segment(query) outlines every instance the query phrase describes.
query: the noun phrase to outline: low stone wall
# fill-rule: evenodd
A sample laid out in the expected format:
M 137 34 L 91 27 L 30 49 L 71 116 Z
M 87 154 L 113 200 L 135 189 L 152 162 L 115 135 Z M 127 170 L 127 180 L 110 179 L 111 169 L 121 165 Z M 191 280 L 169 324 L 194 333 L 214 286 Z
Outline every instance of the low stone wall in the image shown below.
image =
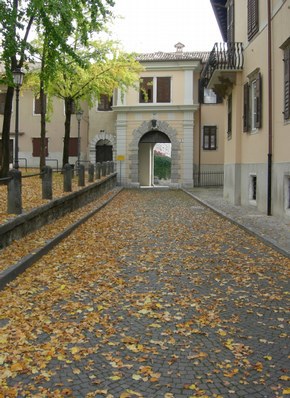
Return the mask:
M 42 226 L 53 221 L 54 220 L 85 205 L 109 191 L 117 185 L 117 174 L 114 173 L 78 191 L 68 194 L 63 197 L 54 199 L 48 203 L 37 208 L 27 213 L 23 213 L 0 227 L 0 249 L 1 249 L 9 245 L 12 241 L 17 240 L 30 233 L 38 229 Z

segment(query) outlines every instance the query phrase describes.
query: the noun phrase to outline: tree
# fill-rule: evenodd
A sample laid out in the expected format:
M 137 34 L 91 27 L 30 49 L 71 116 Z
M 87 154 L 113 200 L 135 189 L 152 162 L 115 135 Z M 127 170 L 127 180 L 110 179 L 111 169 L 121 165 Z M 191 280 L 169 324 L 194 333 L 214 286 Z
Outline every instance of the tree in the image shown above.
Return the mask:
M 0 38 L 2 50 L 0 54 L 0 62 L 4 65 L 5 71 L 0 80 L 0 83 L 7 85 L 2 132 L 2 158 L 0 168 L 0 178 L 7 174 L 9 167 L 9 146 L 12 105 L 14 91 L 12 71 L 17 68 L 22 68 L 26 62 L 30 60 L 34 53 L 34 49 L 29 40 L 32 27 L 34 26 L 37 30 L 44 29 L 48 40 L 49 48 L 52 49 L 51 43 L 53 43 L 55 49 L 68 54 L 77 61 L 77 57 L 71 45 L 69 45 L 68 38 L 78 29 L 79 39 L 81 43 L 86 44 L 89 38 L 90 34 L 96 31 L 100 31 L 111 14 L 110 7 L 114 5 L 113 0 L 29 0 L 25 1 L 15 0 L 6 1 L 0 0 Z
M 161 179 L 166 179 L 170 178 L 171 172 L 171 158 L 163 155 L 159 155 L 155 153 L 154 160 L 154 175 Z
M 91 42 L 89 47 L 78 51 L 78 55 L 85 63 L 81 66 L 68 56 L 64 56 L 62 62 L 59 63 L 58 68 L 48 89 L 49 95 L 63 99 L 65 104 L 65 128 L 63 154 L 63 166 L 70 161 L 68 152 L 70 135 L 71 119 L 73 108 L 78 109 L 81 101 L 86 101 L 90 107 L 94 105 L 96 101 L 102 94 L 112 96 L 114 89 L 120 89 L 121 93 L 124 93 L 128 87 L 137 83 L 139 78 L 139 73 L 142 69 L 141 65 L 136 61 L 134 54 L 130 54 L 120 51 L 115 42 Z

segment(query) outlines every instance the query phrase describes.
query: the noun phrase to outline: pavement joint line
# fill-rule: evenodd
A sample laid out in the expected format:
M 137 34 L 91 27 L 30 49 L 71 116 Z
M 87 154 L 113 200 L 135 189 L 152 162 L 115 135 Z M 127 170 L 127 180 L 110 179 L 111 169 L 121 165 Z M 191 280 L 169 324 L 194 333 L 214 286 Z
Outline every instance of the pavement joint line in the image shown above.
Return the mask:
M 119 188 L 115 194 L 103 203 L 88 213 L 84 216 L 51 239 L 49 239 L 45 245 L 35 250 L 29 254 L 24 257 L 16 263 L 12 265 L 5 270 L 0 273 L 0 291 L 4 289 L 7 284 L 14 280 L 18 276 L 31 266 L 54 247 L 67 237 L 78 227 L 98 212 L 113 200 L 124 188 Z
M 290 259 L 290 252 L 284 249 L 278 245 L 272 240 L 271 239 L 261 235 L 259 232 L 252 228 L 240 222 L 236 219 L 225 213 L 221 210 L 213 206 L 185 189 L 181 190 L 190 196 L 198 202 L 211 210 L 215 213 L 228 220 L 235 225 L 239 227 L 250 234 L 258 239 L 263 243 L 275 250 L 286 257 Z

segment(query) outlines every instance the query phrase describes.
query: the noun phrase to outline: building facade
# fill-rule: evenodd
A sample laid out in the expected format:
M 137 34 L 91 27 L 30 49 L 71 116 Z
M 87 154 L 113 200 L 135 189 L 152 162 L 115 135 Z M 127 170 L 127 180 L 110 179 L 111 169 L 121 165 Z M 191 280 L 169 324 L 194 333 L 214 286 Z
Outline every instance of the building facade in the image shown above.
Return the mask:
M 290 218 L 290 112 L 289 89 L 290 65 L 289 57 L 290 45 L 290 0 L 211 0 L 212 5 L 225 43 L 216 43 L 210 55 L 202 75 L 203 84 L 223 96 L 226 105 L 224 116 L 225 123 L 224 170 L 224 197 L 232 203 L 245 206 L 255 206 L 262 212 Z
M 224 102 L 212 90 L 204 88 L 200 89 L 200 74 L 209 54 L 205 52 L 184 52 L 182 43 L 178 43 L 173 52 L 163 53 L 142 54 L 137 57 L 144 69 L 134 87 L 130 87 L 123 96 L 118 89 L 114 92 L 113 97 L 101 96 L 98 102 L 90 110 L 86 103 L 80 104 L 84 112 L 80 124 L 72 114 L 71 124 L 70 153 L 69 162 L 74 165 L 78 158 L 78 141 L 80 137 L 80 160 L 85 163 L 93 163 L 111 160 L 115 160 L 120 184 L 131 187 L 148 186 L 154 185 L 154 148 L 157 143 L 171 143 L 171 173 L 170 186 L 175 187 L 191 187 L 196 184 L 201 171 L 222 172 L 224 152 L 224 123 L 223 114 Z M 21 90 L 19 124 L 19 162 L 21 167 L 38 167 L 40 151 L 40 114 L 39 99 L 23 85 Z M 46 125 L 46 164 L 61 169 L 63 145 L 65 114 L 63 101 L 54 97 L 51 115 Z M 0 124 L 3 118 L 5 95 L 5 86 L 0 92 Z M 15 137 L 13 112 L 11 128 L 11 163 L 13 163 L 13 150 Z

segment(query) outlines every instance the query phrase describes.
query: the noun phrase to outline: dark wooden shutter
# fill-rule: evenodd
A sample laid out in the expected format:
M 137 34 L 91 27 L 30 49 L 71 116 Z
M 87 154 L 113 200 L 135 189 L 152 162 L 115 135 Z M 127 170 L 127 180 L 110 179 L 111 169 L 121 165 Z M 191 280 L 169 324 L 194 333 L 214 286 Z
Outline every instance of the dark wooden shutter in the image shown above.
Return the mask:
M 0 93 L 0 114 L 4 114 L 5 103 L 6 97 L 6 93 Z
M 151 77 L 142 77 L 140 81 L 139 101 L 141 103 L 152 103 L 153 101 L 153 78 Z
M 40 114 L 41 112 L 41 97 L 35 97 L 34 100 L 34 112 L 35 116 L 36 114 Z M 44 113 L 46 113 L 46 104 L 47 100 L 46 99 L 46 95 L 44 95 Z
M 258 4 L 258 0 L 248 0 L 248 40 L 251 40 L 256 33 L 258 32 L 259 28 L 259 19 Z
M 108 111 L 112 110 L 112 97 L 108 96 L 109 95 L 104 95 L 102 94 L 98 102 L 98 110 L 101 111 Z
M 171 78 L 169 77 L 157 77 L 157 102 L 160 103 L 166 103 L 170 102 L 170 86 Z
M 243 130 L 244 132 L 248 132 L 249 130 L 249 116 L 250 118 L 249 109 L 249 85 L 250 84 L 246 83 L 244 85 L 244 92 L 243 115 Z
M 68 153 L 69 151 L 69 156 L 78 156 L 78 138 L 76 137 L 70 137 L 69 142 L 69 148 Z
M 32 144 L 33 148 L 32 155 L 34 157 L 40 157 L 40 146 L 41 142 L 40 138 L 32 138 Z M 47 158 L 48 154 L 48 138 L 45 138 L 45 155 Z
M 290 45 L 285 49 L 284 54 L 284 118 L 285 120 L 289 120 L 290 116 Z
M 260 73 L 259 73 L 256 80 L 256 91 L 257 109 L 255 125 L 256 128 L 261 128 L 262 126 L 262 78 Z
M 234 42 L 234 0 L 229 0 L 227 10 L 227 42 Z
M 203 80 L 201 79 L 199 79 L 198 84 L 198 100 L 200 104 L 203 104 L 204 102 L 204 87 Z

